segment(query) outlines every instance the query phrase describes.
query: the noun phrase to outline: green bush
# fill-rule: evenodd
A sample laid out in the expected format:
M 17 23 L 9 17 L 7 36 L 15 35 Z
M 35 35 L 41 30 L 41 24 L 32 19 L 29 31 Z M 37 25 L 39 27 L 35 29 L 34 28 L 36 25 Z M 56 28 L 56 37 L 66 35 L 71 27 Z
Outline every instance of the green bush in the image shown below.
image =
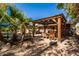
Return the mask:
M 79 28 L 79 26 L 76 27 Z

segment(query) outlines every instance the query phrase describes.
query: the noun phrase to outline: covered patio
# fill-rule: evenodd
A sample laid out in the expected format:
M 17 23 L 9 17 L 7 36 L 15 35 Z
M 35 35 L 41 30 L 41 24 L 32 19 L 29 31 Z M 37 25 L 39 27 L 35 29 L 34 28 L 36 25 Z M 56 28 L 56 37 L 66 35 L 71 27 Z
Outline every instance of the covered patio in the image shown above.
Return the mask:
M 66 20 L 63 14 L 60 14 L 55 16 L 50 16 L 51 17 L 41 18 L 41 19 L 35 20 L 33 21 L 33 26 L 35 26 L 36 28 L 33 32 L 34 34 L 41 33 L 42 36 L 42 32 L 44 35 L 48 35 L 46 37 L 54 34 L 54 37 L 56 37 L 58 39 L 58 41 L 61 41 L 63 35 L 62 34 L 64 30 L 66 25 Z M 51 30 L 53 30 L 51 31 Z M 52 32 L 52 31 L 54 31 Z

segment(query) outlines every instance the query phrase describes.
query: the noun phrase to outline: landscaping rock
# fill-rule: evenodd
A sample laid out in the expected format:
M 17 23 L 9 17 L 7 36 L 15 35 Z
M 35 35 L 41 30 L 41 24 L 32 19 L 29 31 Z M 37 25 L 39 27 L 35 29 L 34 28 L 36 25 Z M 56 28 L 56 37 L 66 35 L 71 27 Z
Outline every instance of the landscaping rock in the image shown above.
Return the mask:
M 4 55 L 8 56 L 12 55 L 21 56 L 79 56 L 79 44 L 77 39 L 73 37 L 69 37 L 68 39 L 63 38 L 66 39 L 61 42 L 57 42 L 57 45 L 53 45 L 52 47 L 49 45 L 50 41 L 49 39 L 42 39 L 41 41 L 39 37 L 38 39 L 40 40 L 37 40 L 37 37 L 34 42 L 36 43 L 32 43 L 29 41 L 25 41 L 22 46 L 16 45 L 12 46 L 12 48 L 10 48 L 10 44 L 8 43 L 4 46 L 2 47 L 0 51 L 0 55 L 6 56 Z

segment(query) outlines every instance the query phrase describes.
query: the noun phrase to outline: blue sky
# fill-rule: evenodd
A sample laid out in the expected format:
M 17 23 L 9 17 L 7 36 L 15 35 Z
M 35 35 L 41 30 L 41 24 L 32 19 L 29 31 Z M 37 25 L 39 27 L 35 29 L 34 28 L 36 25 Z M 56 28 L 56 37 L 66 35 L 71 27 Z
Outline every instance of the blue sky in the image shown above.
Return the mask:
M 56 7 L 56 3 L 16 3 L 14 4 L 16 8 L 20 9 L 24 14 L 26 16 L 35 20 L 38 19 L 50 16 L 52 16 L 62 13 L 66 14 L 65 13 L 63 10 L 58 10 Z

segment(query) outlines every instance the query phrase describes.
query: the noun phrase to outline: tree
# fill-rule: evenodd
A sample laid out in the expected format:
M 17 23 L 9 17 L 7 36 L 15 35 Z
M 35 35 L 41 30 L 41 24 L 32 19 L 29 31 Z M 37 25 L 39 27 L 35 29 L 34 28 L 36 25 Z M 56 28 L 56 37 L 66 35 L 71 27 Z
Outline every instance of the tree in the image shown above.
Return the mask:
M 6 4 L 0 4 L 0 22 L 4 18 L 5 15 L 4 14 L 6 12 L 7 5 Z M 1 32 L 2 27 L 0 26 L 0 40 L 3 40 L 3 36 Z M 0 24 L 0 25 L 2 25 Z
M 74 18 L 74 22 L 72 23 L 76 24 L 74 23 L 78 21 L 77 19 L 79 18 L 79 4 L 77 3 L 59 3 L 58 5 L 57 3 L 57 8 L 60 9 L 64 9 L 65 12 L 66 10 L 67 16 L 68 16 L 72 18 L 73 20 Z
M 28 23 L 32 21 L 32 19 L 30 18 L 25 17 L 23 13 L 18 9 L 13 6 L 9 6 L 11 14 L 10 15 L 14 20 L 17 25 L 17 30 L 19 28 L 20 29 L 22 33 L 22 37 L 21 41 L 23 41 L 25 34 L 25 30 L 26 32 L 27 27 L 26 23 Z
M 6 3 L 7 6 L 5 10 L 2 8 L 0 9 L 0 22 L 2 22 L 3 21 L 5 23 L 6 20 L 6 23 L 9 23 L 11 26 L 8 27 L 11 30 L 13 31 L 13 37 L 15 39 L 16 36 L 17 35 L 17 31 L 18 29 L 21 29 L 21 32 L 22 32 L 22 41 L 24 39 L 24 36 L 25 36 L 25 31 L 27 27 L 26 23 L 31 22 L 32 20 L 31 18 L 24 17 L 24 14 L 20 10 L 15 7 L 13 5 L 12 6 L 8 4 L 8 5 Z M 10 13 L 9 14 L 7 9 L 9 9 L 9 11 Z M 2 32 L 0 31 L 0 32 Z M 1 23 L 0 23 L 1 24 Z M 5 29 L 5 28 L 4 29 Z M 1 34 L 1 33 L 0 33 Z

